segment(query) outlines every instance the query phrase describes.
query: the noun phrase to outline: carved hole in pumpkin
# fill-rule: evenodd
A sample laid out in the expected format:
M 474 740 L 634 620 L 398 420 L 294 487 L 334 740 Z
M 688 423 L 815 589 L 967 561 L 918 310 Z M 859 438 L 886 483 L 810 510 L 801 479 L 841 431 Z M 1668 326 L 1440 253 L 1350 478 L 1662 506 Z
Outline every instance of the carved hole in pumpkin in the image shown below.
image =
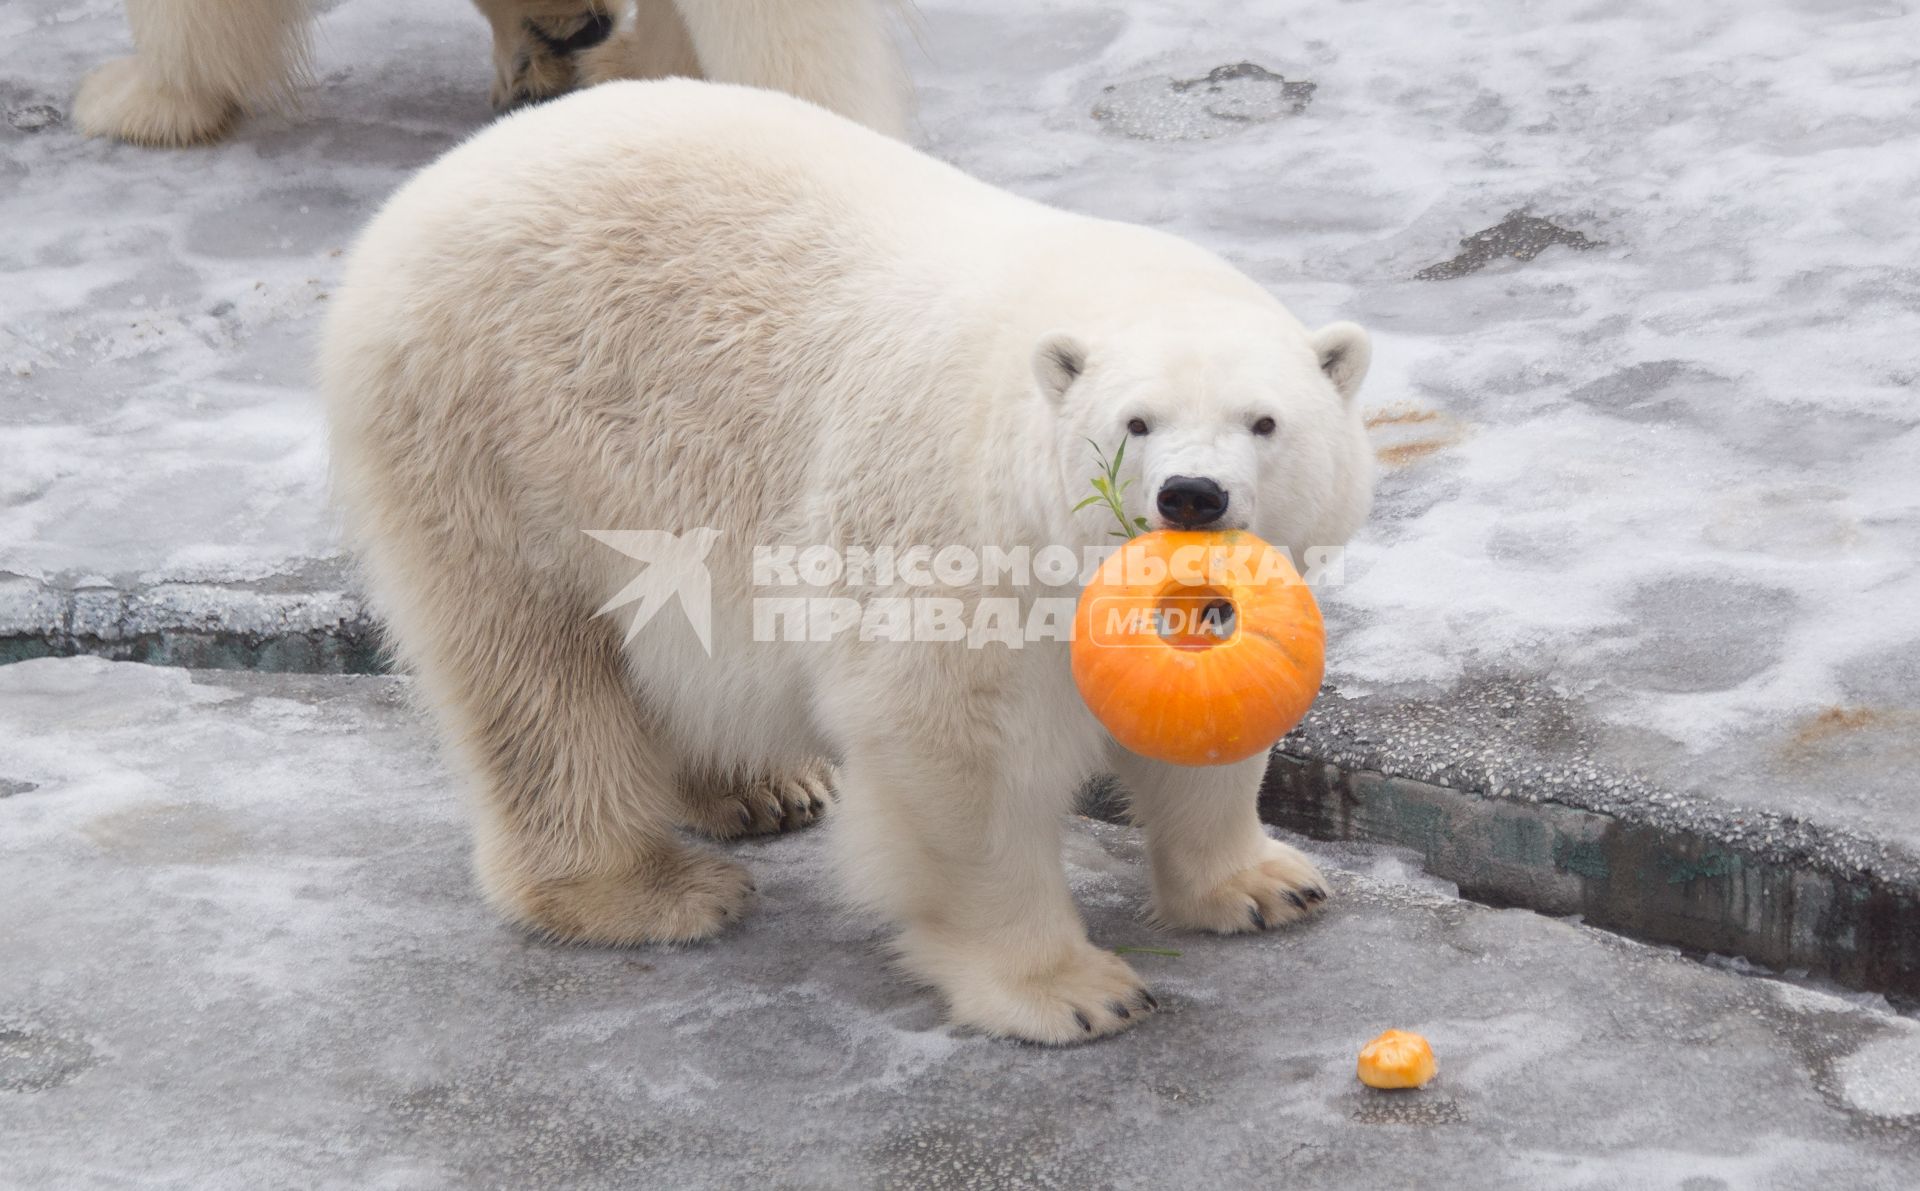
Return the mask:
M 1153 610 L 1156 631 L 1163 641 L 1175 648 L 1187 650 L 1209 649 L 1231 640 L 1237 631 L 1237 609 L 1229 593 L 1215 587 L 1175 585 L 1163 590 L 1155 599 Z

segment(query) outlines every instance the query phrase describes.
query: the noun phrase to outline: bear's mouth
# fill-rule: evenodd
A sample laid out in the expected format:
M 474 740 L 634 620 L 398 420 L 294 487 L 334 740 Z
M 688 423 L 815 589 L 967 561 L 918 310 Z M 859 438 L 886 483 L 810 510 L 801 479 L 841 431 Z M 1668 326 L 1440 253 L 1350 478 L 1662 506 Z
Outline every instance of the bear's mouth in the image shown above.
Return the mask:
M 1246 518 L 1239 516 L 1224 517 L 1201 525 L 1178 525 L 1157 514 L 1148 522 L 1152 530 L 1159 531 L 1213 533 L 1236 531 L 1247 531 L 1250 527 Z

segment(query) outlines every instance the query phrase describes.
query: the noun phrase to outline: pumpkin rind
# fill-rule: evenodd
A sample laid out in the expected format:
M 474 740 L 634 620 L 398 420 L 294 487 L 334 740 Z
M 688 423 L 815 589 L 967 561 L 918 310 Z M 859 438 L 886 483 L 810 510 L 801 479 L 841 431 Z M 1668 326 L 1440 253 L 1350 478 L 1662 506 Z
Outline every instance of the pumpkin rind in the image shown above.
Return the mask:
M 1324 626 L 1312 593 L 1284 555 L 1250 533 L 1157 531 L 1130 540 L 1104 562 L 1079 599 L 1072 650 L 1073 676 L 1090 710 L 1124 747 L 1142 755 L 1182 765 L 1224 765 L 1266 751 L 1304 717 L 1320 687 L 1324 666 Z M 1177 619 L 1188 605 L 1221 598 L 1233 605 L 1233 635 L 1212 645 L 1174 644 L 1150 626 L 1155 612 Z M 1178 640 L 1195 644 L 1211 638 L 1189 633 Z
M 1437 1075 L 1437 1060 L 1426 1038 L 1412 1032 L 1389 1029 L 1362 1047 L 1357 1064 L 1357 1076 L 1366 1086 L 1387 1090 L 1423 1087 Z

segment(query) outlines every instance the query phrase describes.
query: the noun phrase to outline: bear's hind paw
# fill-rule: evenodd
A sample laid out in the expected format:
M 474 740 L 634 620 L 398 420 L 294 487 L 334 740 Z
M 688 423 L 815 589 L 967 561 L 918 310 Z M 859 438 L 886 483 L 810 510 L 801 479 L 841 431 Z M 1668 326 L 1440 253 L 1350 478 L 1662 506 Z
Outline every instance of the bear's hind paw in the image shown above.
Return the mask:
M 167 83 L 153 67 L 135 55 L 111 60 L 91 72 L 82 83 L 74 101 L 74 119 L 85 135 L 108 137 L 135 144 L 156 147 L 181 147 L 218 141 L 231 129 L 240 108 L 230 97 L 202 93 Z
M 562 879 L 522 880 L 496 875 L 488 883 L 496 904 L 512 919 L 533 932 L 555 942 L 619 946 L 691 942 L 711 937 L 745 916 L 756 887 L 745 867 L 725 857 L 683 849 L 655 856 L 628 874 L 588 874 Z
M 691 783 L 686 795 L 685 826 L 719 840 L 784 833 L 810 826 L 823 818 L 833 799 L 833 765 L 823 761 L 775 775 Z

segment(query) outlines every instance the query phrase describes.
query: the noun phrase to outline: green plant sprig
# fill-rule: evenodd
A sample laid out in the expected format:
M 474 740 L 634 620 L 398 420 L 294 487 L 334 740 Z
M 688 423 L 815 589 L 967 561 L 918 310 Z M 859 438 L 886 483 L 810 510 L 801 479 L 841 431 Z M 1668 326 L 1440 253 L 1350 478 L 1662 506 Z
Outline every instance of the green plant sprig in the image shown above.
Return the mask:
M 1075 505 L 1072 511 L 1076 512 L 1090 505 L 1102 503 L 1115 515 L 1122 527 L 1122 531 L 1109 531 L 1110 535 L 1130 539 L 1148 530 L 1148 523 L 1144 517 L 1135 517 L 1130 521 L 1125 512 L 1123 502 L 1125 491 L 1133 482 L 1120 480 L 1119 473 L 1124 457 L 1126 441 L 1123 437 L 1110 462 L 1098 443 L 1088 438 L 1105 473 L 1090 480 L 1095 492 Z

